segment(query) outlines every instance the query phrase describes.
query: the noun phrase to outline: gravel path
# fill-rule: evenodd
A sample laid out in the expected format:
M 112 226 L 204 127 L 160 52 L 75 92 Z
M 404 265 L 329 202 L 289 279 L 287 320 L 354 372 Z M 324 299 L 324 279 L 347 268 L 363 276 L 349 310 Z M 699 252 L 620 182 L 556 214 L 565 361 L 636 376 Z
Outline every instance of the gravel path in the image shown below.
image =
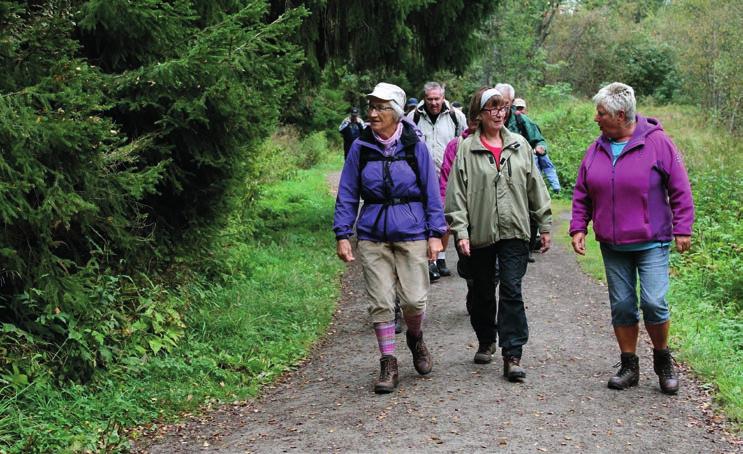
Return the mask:
M 378 371 L 378 348 L 365 310 L 366 298 L 359 263 L 350 265 L 342 281 L 342 298 L 330 331 L 305 364 L 254 401 L 228 406 L 202 417 L 174 426 L 156 440 L 140 441 L 138 451 L 158 453 L 211 451 L 224 452 L 429 452 L 627 452 L 692 453 L 743 452 L 743 445 L 720 429 L 719 420 L 710 411 L 709 397 L 682 371 L 682 389 L 677 397 L 660 394 L 652 365 L 650 342 L 643 336 L 639 351 L 642 377 L 639 386 L 627 391 L 607 390 L 606 383 L 619 357 L 611 329 L 606 288 L 581 272 L 571 252 L 558 245 L 530 265 L 523 285 L 531 336 L 522 361 L 528 373 L 524 384 L 508 383 L 502 376 L 502 363 L 497 360 L 489 365 L 475 365 L 472 360 L 477 344 L 464 307 L 465 281 L 453 275 L 433 284 L 424 335 L 434 358 L 434 371 L 424 378 L 416 374 L 402 334 L 398 335 L 399 390 L 389 395 L 374 395 L 371 384 Z M 450 245 L 447 261 L 455 269 L 456 255 Z

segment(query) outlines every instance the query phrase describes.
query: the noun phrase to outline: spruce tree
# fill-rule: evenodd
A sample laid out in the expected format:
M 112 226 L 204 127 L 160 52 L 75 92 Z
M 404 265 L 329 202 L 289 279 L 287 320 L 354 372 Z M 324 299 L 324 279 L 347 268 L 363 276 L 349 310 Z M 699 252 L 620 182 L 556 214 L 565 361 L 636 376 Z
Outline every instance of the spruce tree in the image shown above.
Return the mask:
M 295 72 L 302 59 L 300 48 L 283 38 L 296 33 L 305 12 L 293 9 L 269 22 L 264 1 L 52 0 L 29 3 L 0 1 L 0 220 L 0 319 L 5 333 L 0 339 L 0 377 L 6 372 L 32 379 L 43 372 L 43 365 L 53 367 L 60 379 L 87 380 L 97 367 L 116 360 L 124 342 L 142 352 L 154 353 L 173 346 L 180 335 L 180 310 L 171 306 L 176 300 L 166 298 L 158 273 L 168 268 L 177 254 L 207 245 L 225 213 L 225 194 L 236 179 L 250 177 L 254 147 L 271 132 L 295 85 Z

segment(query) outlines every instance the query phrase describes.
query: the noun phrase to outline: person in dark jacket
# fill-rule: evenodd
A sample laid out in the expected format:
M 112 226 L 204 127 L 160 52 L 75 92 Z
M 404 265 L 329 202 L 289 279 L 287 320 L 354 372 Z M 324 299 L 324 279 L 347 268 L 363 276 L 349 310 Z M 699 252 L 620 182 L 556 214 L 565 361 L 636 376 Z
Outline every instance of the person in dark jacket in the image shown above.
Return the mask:
M 636 354 L 641 308 L 645 326 L 653 345 L 654 366 L 662 392 L 675 395 L 679 388 L 678 376 L 668 346 L 670 314 L 665 296 L 669 286 L 669 251 L 672 240 L 680 253 L 690 249 L 694 210 L 690 183 L 680 154 L 657 120 L 637 115 L 634 92 L 631 86 L 616 82 L 603 87 L 595 96 L 596 112 L 595 120 L 602 134 L 587 150 L 580 166 L 574 191 L 570 233 L 574 250 L 580 256 L 586 252 L 585 237 L 589 222 L 593 221 L 593 229 L 601 248 L 607 279 L 613 327 L 620 351 L 620 370 L 607 382 L 610 389 L 626 389 L 639 383 L 639 360 Z M 636 286 L 638 277 L 640 282 L 640 308 L 639 310 Z
M 394 321 L 395 295 L 399 296 L 407 329 L 406 338 L 416 371 L 423 376 L 431 372 L 432 358 L 423 340 L 422 328 L 430 284 L 427 261 L 434 259 L 442 248 L 441 239 L 447 228 L 444 218 L 435 169 L 425 144 L 420 138 L 418 129 L 404 117 L 405 92 L 397 86 L 380 82 L 368 96 L 368 117 L 370 125 L 352 145 L 342 171 L 336 203 L 333 229 L 337 240 L 337 256 L 346 263 L 355 260 L 350 238 L 355 224 L 358 240 L 357 251 L 361 260 L 370 305 L 368 310 L 372 320 L 381 355 L 379 376 L 374 386 L 375 393 L 389 393 L 395 389 L 399 380 L 397 360 L 395 356 L 395 325 Z M 359 214 L 358 208 L 362 198 L 364 203 Z
M 361 131 L 365 128 L 365 124 L 359 116 L 359 109 L 353 106 L 350 110 L 350 115 L 343 120 L 339 127 L 339 133 L 342 135 L 344 144 L 344 160 L 347 156 L 350 148 L 353 141 L 361 135 Z

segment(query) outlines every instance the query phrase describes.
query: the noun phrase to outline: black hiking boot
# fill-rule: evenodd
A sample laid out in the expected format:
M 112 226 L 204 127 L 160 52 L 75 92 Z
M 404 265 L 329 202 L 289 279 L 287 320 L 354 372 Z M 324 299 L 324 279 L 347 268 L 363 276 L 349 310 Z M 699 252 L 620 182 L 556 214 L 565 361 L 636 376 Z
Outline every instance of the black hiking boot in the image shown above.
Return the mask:
M 406 334 L 406 340 L 413 357 L 413 363 L 416 371 L 421 375 L 426 375 L 431 372 L 433 363 L 432 358 L 424 342 L 422 333 L 417 337 L 411 335 L 409 331 Z
M 494 341 L 493 343 L 479 344 L 479 348 L 474 357 L 474 362 L 477 364 L 487 364 L 492 362 L 492 354 L 496 351 L 497 347 Z
M 668 348 L 661 350 L 653 349 L 654 367 L 655 373 L 658 375 L 660 388 L 663 393 L 673 395 L 678 392 L 679 386 L 678 374 L 674 365 L 675 361 Z
M 434 282 L 440 279 L 441 275 L 438 268 L 436 264 L 436 262 L 429 262 L 429 274 L 430 282 Z
M 402 324 L 402 318 L 403 320 L 401 308 L 399 302 L 399 298 L 396 297 L 395 302 L 395 333 L 397 334 L 401 333 L 403 329 Z
M 444 277 L 449 276 L 451 276 L 451 272 L 447 267 L 445 259 L 437 259 L 436 261 L 436 265 L 438 269 L 440 276 Z
M 399 381 L 398 366 L 396 357 L 389 355 L 385 355 L 380 358 L 380 374 L 374 386 L 374 392 L 380 394 L 391 393 L 397 386 Z
M 509 381 L 514 382 L 520 382 L 526 377 L 526 373 L 524 368 L 520 366 L 520 358 L 515 356 L 503 356 L 504 365 L 503 374 Z
M 617 373 L 611 377 L 608 383 L 608 387 L 612 389 L 622 390 L 634 386 L 638 385 L 639 379 L 639 359 L 635 353 L 621 353 L 621 361 L 614 366 L 616 367 L 621 366 Z

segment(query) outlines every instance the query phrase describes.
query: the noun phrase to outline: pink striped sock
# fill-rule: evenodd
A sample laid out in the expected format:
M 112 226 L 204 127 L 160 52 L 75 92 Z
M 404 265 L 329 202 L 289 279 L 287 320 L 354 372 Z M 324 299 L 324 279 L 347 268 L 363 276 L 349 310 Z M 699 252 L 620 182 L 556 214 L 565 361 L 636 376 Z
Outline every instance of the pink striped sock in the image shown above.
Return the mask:
M 412 336 L 417 337 L 421 334 L 422 324 L 425 317 L 425 311 L 415 315 L 409 315 L 405 314 L 404 316 L 407 328 L 407 330 Z
M 386 322 L 374 323 L 374 328 L 378 343 L 381 355 L 383 356 L 388 355 L 394 356 L 395 352 L 395 325 L 394 321 Z

